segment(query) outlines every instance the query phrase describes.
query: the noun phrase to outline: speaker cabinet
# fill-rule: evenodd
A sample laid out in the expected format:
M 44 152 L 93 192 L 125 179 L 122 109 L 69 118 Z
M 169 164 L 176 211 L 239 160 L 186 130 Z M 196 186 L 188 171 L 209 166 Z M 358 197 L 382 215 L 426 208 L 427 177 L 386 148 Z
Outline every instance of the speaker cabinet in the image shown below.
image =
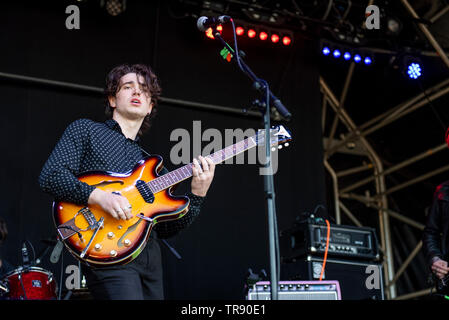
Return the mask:
M 384 300 L 383 277 L 383 269 L 381 264 L 372 262 L 361 262 L 349 260 L 331 259 L 327 259 L 323 276 L 323 280 L 335 280 L 339 282 L 340 286 L 342 300 Z M 323 263 L 323 261 L 320 257 L 308 256 L 301 260 L 299 259 L 293 262 L 281 264 L 281 279 L 290 281 L 319 280 Z

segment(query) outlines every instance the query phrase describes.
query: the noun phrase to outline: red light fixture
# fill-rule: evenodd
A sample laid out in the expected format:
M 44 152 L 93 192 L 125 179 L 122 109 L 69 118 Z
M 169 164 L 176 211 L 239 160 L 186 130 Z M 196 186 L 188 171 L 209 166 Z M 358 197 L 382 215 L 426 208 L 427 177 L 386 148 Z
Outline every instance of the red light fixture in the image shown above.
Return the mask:
M 260 40 L 265 41 L 263 40 L 267 40 L 268 36 L 268 35 L 267 33 L 262 31 L 259 35 Z
M 236 33 L 238 36 L 242 36 L 243 35 L 245 31 L 243 27 L 237 27 L 236 29 Z
M 254 38 L 256 36 L 256 32 L 252 29 L 249 29 L 247 34 L 249 38 Z
M 278 35 L 276 34 L 272 34 L 271 39 L 272 42 L 275 43 L 279 42 L 279 38 L 280 39 Z
M 208 28 L 205 32 L 206 36 L 211 39 L 215 39 L 214 37 L 212 28 Z M 218 25 L 216 29 L 217 29 L 217 31 L 221 34 L 223 30 L 223 29 L 222 25 Z
M 284 36 L 282 40 L 283 44 L 287 46 L 291 44 L 291 38 L 287 36 Z

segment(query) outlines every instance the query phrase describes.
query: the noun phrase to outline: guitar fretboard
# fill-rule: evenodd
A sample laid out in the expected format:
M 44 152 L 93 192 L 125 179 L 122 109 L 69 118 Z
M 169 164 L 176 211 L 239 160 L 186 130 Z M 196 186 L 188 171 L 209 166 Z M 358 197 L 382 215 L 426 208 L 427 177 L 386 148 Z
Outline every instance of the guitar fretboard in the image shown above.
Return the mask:
M 166 189 L 178 183 L 191 177 L 193 173 L 192 172 L 193 163 L 190 163 L 181 167 L 152 180 L 147 183 L 150 189 L 154 193 L 156 193 Z M 264 139 L 256 135 L 243 140 L 218 151 L 212 154 L 205 157 L 211 159 L 214 164 L 218 164 L 227 160 L 258 145 L 258 139 L 262 140 Z

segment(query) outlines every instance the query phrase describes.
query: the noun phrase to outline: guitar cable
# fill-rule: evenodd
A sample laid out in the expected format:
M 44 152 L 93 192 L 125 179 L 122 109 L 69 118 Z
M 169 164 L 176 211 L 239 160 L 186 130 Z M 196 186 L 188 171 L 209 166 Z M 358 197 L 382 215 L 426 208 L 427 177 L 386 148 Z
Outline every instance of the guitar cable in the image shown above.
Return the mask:
M 330 232 L 330 224 L 328 220 L 326 219 L 325 221 L 327 225 L 327 232 L 326 245 L 323 262 L 322 268 L 320 276 L 319 281 L 323 281 L 322 280 L 324 273 L 326 263 L 327 259 L 328 250 L 329 246 Z

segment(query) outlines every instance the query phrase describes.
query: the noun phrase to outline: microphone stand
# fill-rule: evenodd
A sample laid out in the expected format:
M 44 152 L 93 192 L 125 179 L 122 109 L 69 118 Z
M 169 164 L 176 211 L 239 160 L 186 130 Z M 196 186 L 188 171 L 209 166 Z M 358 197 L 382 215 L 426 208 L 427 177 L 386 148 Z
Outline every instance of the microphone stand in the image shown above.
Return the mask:
M 269 171 L 269 173 L 265 172 L 264 179 L 264 190 L 267 203 L 269 238 L 270 268 L 271 296 L 271 300 L 278 300 L 278 275 L 279 269 L 278 260 L 278 247 L 276 214 L 275 197 L 274 184 L 271 159 L 270 132 L 270 97 L 275 98 L 269 89 L 268 83 L 264 80 L 257 77 L 241 58 L 237 56 L 240 52 L 231 48 L 229 44 L 225 42 L 215 27 L 214 33 L 214 37 L 220 41 L 225 46 L 229 52 L 233 54 L 233 58 L 237 63 L 242 72 L 246 74 L 250 78 L 253 83 L 254 88 L 264 93 L 264 103 L 257 103 L 263 116 L 265 131 L 265 146 L 266 162 L 265 166 Z

